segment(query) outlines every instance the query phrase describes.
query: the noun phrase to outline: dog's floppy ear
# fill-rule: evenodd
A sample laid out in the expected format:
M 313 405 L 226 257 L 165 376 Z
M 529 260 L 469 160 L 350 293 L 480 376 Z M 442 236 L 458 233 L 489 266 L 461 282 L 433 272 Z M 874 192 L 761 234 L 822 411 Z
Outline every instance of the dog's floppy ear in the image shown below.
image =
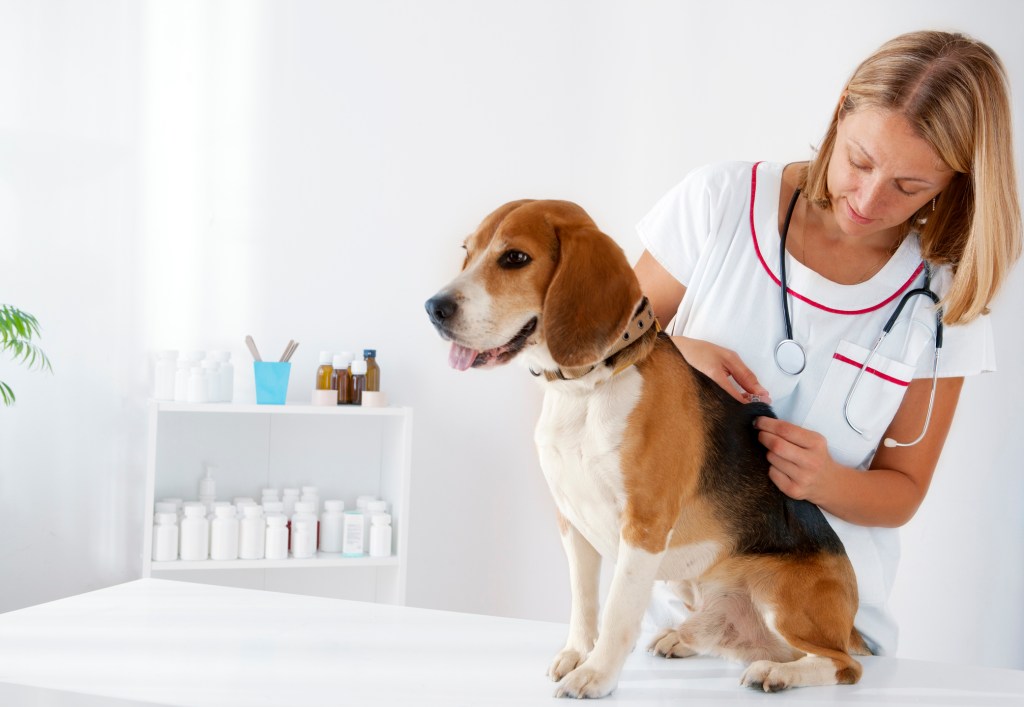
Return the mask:
M 543 327 L 545 342 L 552 357 L 560 366 L 573 367 L 595 364 L 612 347 L 626 327 L 641 296 L 640 286 L 621 248 L 611 238 L 600 231 L 592 224 L 557 223 L 553 223 L 559 246 L 558 265 L 546 295 L 543 312 Z

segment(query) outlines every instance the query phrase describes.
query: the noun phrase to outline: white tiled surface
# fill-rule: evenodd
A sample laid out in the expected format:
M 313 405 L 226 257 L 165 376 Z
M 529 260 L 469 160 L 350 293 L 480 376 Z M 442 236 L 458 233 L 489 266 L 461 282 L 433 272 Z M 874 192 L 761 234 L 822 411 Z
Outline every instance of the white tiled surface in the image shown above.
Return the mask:
M 551 696 L 555 686 L 543 674 L 565 638 L 565 627 L 559 624 L 469 615 L 153 579 L 144 579 L 0 616 L 0 704 L 82 707 L 148 704 L 269 706 L 366 705 L 405 705 L 453 707 L 558 705 Z M 774 707 L 836 704 L 1012 706 L 1024 705 L 1024 672 L 877 658 L 864 659 L 865 671 L 861 684 L 850 687 L 807 688 L 769 696 L 738 686 L 742 666 L 711 659 L 664 660 L 636 650 L 626 664 L 616 693 L 601 702 L 610 705 L 727 705 L 765 701 Z

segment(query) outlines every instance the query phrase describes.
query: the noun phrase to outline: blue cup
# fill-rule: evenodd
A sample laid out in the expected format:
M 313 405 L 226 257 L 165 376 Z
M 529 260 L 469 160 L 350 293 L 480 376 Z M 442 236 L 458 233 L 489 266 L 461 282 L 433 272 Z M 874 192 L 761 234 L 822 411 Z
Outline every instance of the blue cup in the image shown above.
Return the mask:
M 256 361 L 254 365 L 256 400 L 258 404 L 264 404 L 281 405 L 285 404 L 291 365 L 290 362 L 264 362 Z

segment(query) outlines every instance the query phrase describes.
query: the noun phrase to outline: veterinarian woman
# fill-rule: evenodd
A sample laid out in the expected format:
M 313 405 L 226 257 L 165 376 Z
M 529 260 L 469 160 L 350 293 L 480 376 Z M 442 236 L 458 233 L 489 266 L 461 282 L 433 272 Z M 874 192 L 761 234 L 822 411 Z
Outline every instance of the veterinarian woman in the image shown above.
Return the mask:
M 896 528 L 909 521 L 924 498 L 954 414 L 964 377 L 995 368 L 987 308 L 1021 250 L 1021 224 L 1014 168 L 1007 80 L 1000 60 L 987 45 L 958 34 L 919 31 L 894 38 L 861 64 L 841 92 L 826 136 L 810 163 L 723 163 L 697 169 L 659 201 L 637 228 L 646 249 L 635 268 L 644 290 L 687 360 L 743 401 L 754 395 L 771 402 L 780 419 L 759 418 L 756 427 L 769 455 L 771 480 L 786 494 L 819 505 L 843 541 L 857 574 L 861 602 L 855 623 L 876 653 L 893 652 L 898 630 L 886 607 L 900 552 Z M 940 324 L 931 292 L 942 306 Z

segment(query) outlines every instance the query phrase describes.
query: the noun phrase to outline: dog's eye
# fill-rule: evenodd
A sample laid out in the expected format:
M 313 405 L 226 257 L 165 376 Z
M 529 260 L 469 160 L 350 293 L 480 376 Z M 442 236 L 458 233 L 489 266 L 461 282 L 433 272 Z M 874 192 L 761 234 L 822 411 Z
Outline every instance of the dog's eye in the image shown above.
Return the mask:
M 502 254 L 499 259 L 498 263 L 500 267 L 508 269 L 515 269 L 523 267 L 530 263 L 531 259 L 529 255 L 523 252 L 515 250 L 511 250 Z

